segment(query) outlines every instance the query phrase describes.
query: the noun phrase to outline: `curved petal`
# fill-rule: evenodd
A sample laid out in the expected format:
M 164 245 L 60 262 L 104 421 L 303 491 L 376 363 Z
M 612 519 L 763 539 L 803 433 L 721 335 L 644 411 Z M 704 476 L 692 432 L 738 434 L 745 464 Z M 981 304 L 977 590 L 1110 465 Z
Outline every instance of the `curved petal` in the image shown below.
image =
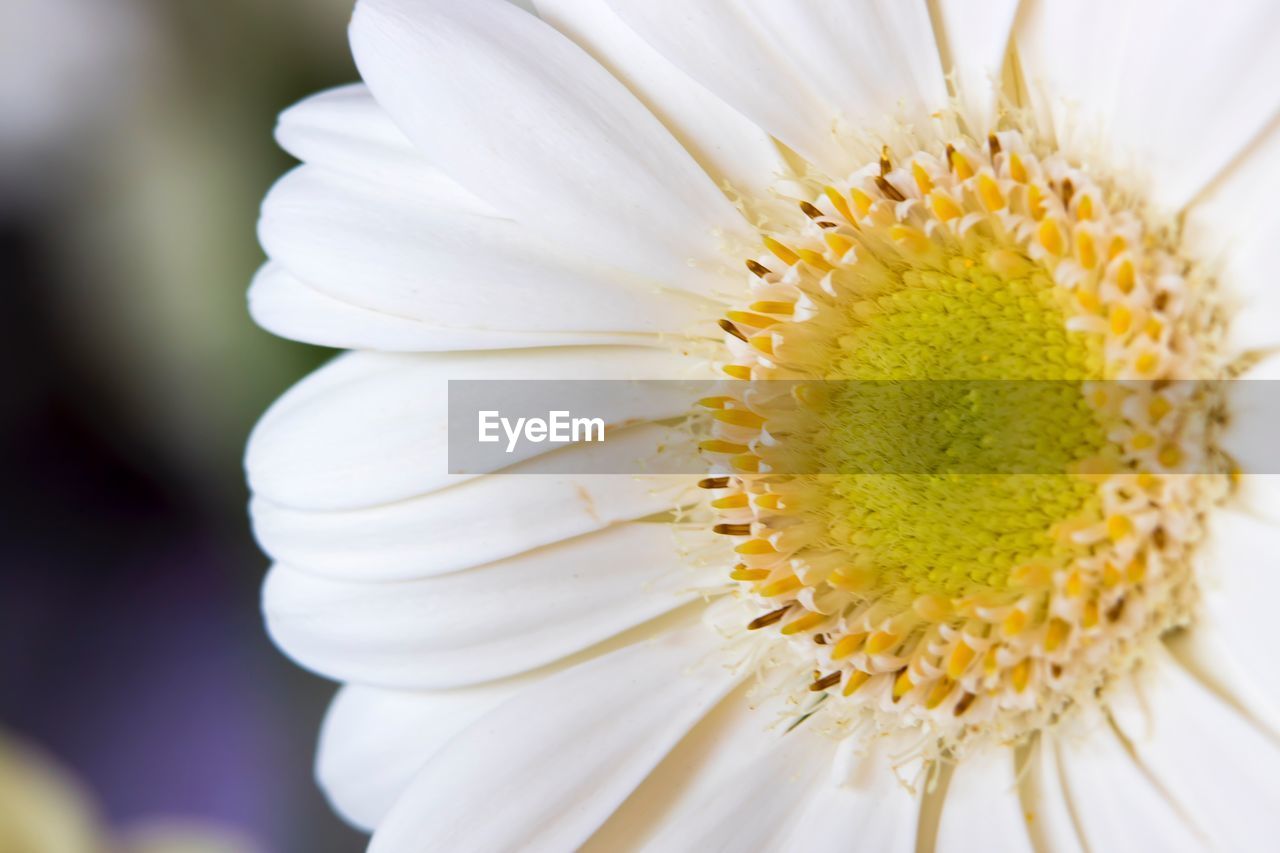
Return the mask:
M 726 237 L 754 240 L 744 220 L 670 133 L 615 79 L 572 42 L 541 21 L 501 0 L 472 0 L 462 5 L 448 0 L 360 0 L 350 30 L 356 62 L 377 99 L 430 160 L 476 194 L 572 253 L 622 267 L 670 286 L 708 293 L 726 284 L 719 272 Z
M 925 3 L 867 0 L 848 3 L 811 3 L 800 0 L 766 0 L 744 4 L 720 0 L 693 4 L 674 0 L 608 0 L 612 8 L 638 33 L 668 59 L 771 134 L 830 174 L 840 174 L 861 165 L 840 137 L 848 130 L 885 129 L 891 116 L 903 112 L 919 118 L 946 102 L 945 86 Z
M 1052 851 L 1056 853 L 1086 853 L 1076 820 L 1071 811 L 1071 805 L 1058 759 L 1057 749 L 1049 736 L 1040 735 L 1029 744 L 1016 750 L 1019 761 L 1018 790 L 1027 813 L 1026 828 L 1035 851 Z
M 1029 817 L 1020 796 L 1013 748 L 996 746 L 974 755 L 966 756 L 956 766 L 945 792 L 936 846 L 943 853 L 967 849 L 999 851 L 1003 853 L 1032 852 L 1033 846 L 1028 830 Z
M 528 678 L 517 678 L 448 691 L 397 691 L 351 685 L 342 688 L 332 702 L 321 730 L 316 767 L 317 779 L 335 810 L 346 820 L 359 828 L 372 831 L 399 797 L 423 763 L 460 732 L 528 684 Z
M 447 473 L 448 381 L 479 379 L 634 379 L 689 378 L 699 366 L 680 355 L 660 349 L 586 347 L 413 356 L 358 352 L 335 359 L 287 392 L 265 414 L 250 437 L 246 463 L 253 492 L 275 503 L 303 509 L 345 509 L 395 502 L 461 482 L 466 478 Z M 608 413 L 620 419 L 617 423 L 682 416 L 689 410 L 673 393 L 668 401 L 649 394 L 636 394 L 632 412 L 620 406 Z M 549 450 L 556 445 L 539 444 L 528 446 Z M 527 458 L 515 453 L 512 462 Z
M 366 349 L 393 352 L 427 352 L 466 349 L 494 349 L 592 344 L 644 344 L 658 339 L 636 334 L 576 332 L 523 332 L 449 328 L 361 307 L 330 296 L 310 287 L 275 263 L 267 262 L 254 278 L 248 294 L 249 312 L 258 325 L 279 336 L 316 345 L 344 349 Z
M 771 137 L 664 58 L 624 24 L 608 6 L 606 0 L 536 0 L 539 16 L 577 43 L 621 81 L 668 128 L 720 187 L 726 184 L 738 192 L 761 197 L 789 170 Z
M 1136 850 L 1158 850 L 1173 853 L 1205 850 L 1205 839 L 1169 799 L 1158 783 L 1135 759 L 1118 733 L 1104 719 L 1097 719 L 1091 731 L 1082 736 L 1059 736 L 1056 740 L 1058 765 L 1078 831 L 1089 853 L 1125 853 Z
M 938 0 L 935 4 L 940 47 L 946 67 L 954 76 L 958 99 L 972 126 L 972 131 L 980 137 L 992 128 L 996 115 L 998 86 L 1011 33 L 1020 0 L 991 0 L 978 4 L 963 0 Z
M 661 523 L 625 524 L 463 572 L 405 582 L 353 582 L 321 578 L 277 564 L 269 573 L 263 589 L 263 608 L 273 641 L 299 663 L 336 679 L 389 687 L 448 688 L 514 675 L 560 659 L 673 610 L 696 597 L 701 576 L 687 566 L 670 525 Z
M 1218 510 L 1212 517 L 1209 537 L 1198 565 L 1203 605 L 1202 623 L 1195 629 L 1212 631 L 1251 685 L 1267 699 L 1273 711 L 1280 710 L 1280 667 L 1276 666 L 1273 650 L 1275 601 L 1280 600 L 1280 560 L 1277 556 L 1280 531 L 1275 525 L 1228 510 Z
M 251 507 L 255 533 L 262 548 L 274 559 L 306 572 L 359 581 L 396 581 L 443 574 L 490 562 L 604 528 L 615 523 L 665 512 L 696 499 L 691 478 L 674 476 L 594 475 L 567 476 L 555 474 L 529 476 L 544 457 L 511 468 L 510 475 L 479 477 L 440 491 L 398 503 L 338 512 L 300 510 L 256 498 Z M 676 431 L 652 424 L 621 431 L 608 441 L 613 453 L 623 453 L 633 445 L 637 454 L 682 438 Z M 553 455 L 598 453 L 600 445 L 569 446 Z
M 390 191 L 377 185 L 310 166 L 302 166 L 280 179 L 264 201 L 258 231 L 263 246 L 272 259 L 312 287 L 342 301 L 397 316 L 469 331 L 567 332 L 686 332 L 704 313 L 699 302 L 564 257 L 516 223 L 466 211 L 437 196 Z
M 1274 250 L 1275 235 L 1280 232 L 1280 207 L 1275 202 L 1275 189 L 1280 183 L 1280 116 L 1262 137 L 1258 138 L 1238 160 L 1188 211 L 1184 224 L 1184 245 L 1215 272 L 1235 312 L 1228 327 L 1228 341 L 1239 351 L 1280 348 L 1280 287 L 1276 286 Z
M 1280 19 L 1280 7 L 1268 0 L 1245 0 L 1229 4 L 1206 4 L 1193 0 L 1139 0 L 1119 6 L 1108 0 L 1060 3 L 1035 0 L 1019 18 L 1015 37 L 1025 78 L 1038 113 L 1050 118 L 1059 142 L 1077 155 L 1103 149 L 1111 166 L 1133 171 L 1146 185 L 1151 202 L 1168 213 L 1178 212 L 1252 141 L 1274 117 L 1280 104 L 1280 89 L 1273 84 L 1280 75 L 1280 54 L 1273 46 Z
M 362 179 L 396 191 L 435 201 L 443 206 L 481 216 L 503 218 L 501 213 L 463 188 L 430 163 L 399 129 L 372 96 L 364 84 L 353 84 L 325 91 L 309 97 L 284 111 L 277 121 L 276 138 L 281 147 L 301 161 L 335 173 Z
M 740 677 L 721 664 L 717 636 L 701 626 L 632 646 L 554 675 L 512 698 L 458 736 L 429 760 L 375 833 L 371 853 L 396 853 L 411 849 L 478 851 L 511 849 L 570 850 L 582 844 L 654 768 L 677 742 L 729 691 Z M 494 804 L 500 806 L 501 820 L 494 820 Z
M 1208 838 L 1215 850 L 1265 850 L 1280 834 L 1280 816 L 1275 807 L 1275 780 L 1280 768 L 1280 747 L 1188 675 L 1166 652 L 1153 658 L 1136 685 L 1138 689 L 1122 692 L 1110 700 L 1110 712 L 1137 759 Z

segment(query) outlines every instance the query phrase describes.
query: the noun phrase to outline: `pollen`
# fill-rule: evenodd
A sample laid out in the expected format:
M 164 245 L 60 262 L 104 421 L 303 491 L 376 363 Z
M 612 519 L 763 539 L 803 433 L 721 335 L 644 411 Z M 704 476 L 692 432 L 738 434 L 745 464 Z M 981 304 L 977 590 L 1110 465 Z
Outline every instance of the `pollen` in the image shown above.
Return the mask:
M 749 296 L 725 316 L 728 377 L 751 382 L 753 394 L 729 382 L 724 393 L 704 401 L 704 454 L 722 473 L 707 480 L 708 502 L 740 560 L 728 574 L 738 594 L 759 611 L 747 626 L 797 660 L 796 695 L 828 694 L 822 708 L 834 721 L 867 719 L 879 729 L 932 726 L 950 751 L 989 736 L 1007 741 L 1054 724 L 1135 663 L 1145 642 L 1187 622 L 1196 588 L 1191 566 L 1205 514 L 1230 490 L 1229 461 L 1212 445 L 1212 393 L 1179 394 L 1165 389 L 1175 379 L 1224 377 L 1214 289 L 1181 255 L 1175 230 L 1149 225 L 1142 208 L 1109 181 L 1013 129 L 980 141 L 960 137 L 897 153 L 887 148 L 851 176 L 813 176 L 796 230 L 778 227 L 762 239 L 763 253 L 747 260 Z M 1174 473 L 1207 459 L 1214 463 L 1196 478 Z M 781 392 L 754 385 L 778 380 Z

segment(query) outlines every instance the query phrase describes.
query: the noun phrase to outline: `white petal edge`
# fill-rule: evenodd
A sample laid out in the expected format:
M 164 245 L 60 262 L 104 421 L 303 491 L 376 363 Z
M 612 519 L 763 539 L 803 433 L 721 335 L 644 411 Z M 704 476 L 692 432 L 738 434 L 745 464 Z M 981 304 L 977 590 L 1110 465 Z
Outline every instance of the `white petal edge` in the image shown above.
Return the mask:
M 1002 746 L 995 746 L 976 754 L 964 757 L 956 765 L 946 789 L 935 848 L 943 852 L 969 849 L 999 851 L 1003 853 L 1031 852 L 1033 848 L 1028 831 L 1028 817 L 1025 812 L 1018 786 L 1014 749 Z
M 355 685 L 344 686 L 333 699 L 322 726 L 317 755 L 316 776 L 332 806 L 346 821 L 363 830 L 373 831 L 425 761 L 462 730 L 530 684 L 528 676 L 448 691 L 398 691 Z
M 338 512 L 299 510 L 259 498 L 250 505 L 255 534 L 262 548 L 275 560 L 301 570 L 339 579 L 367 581 L 396 581 L 443 574 L 486 563 L 604 528 L 618 522 L 641 518 L 686 505 L 698 498 L 692 477 L 669 476 L 537 474 L 537 469 L 569 454 L 581 456 L 602 455 L 601 444 L 571 446 L 516 466 L 503 475 L 478 477 L 452 487 L 398 503 Z M 659 446 L 672 446 L 684 438 L 678 431 L 655 425 L 645 425 L 619 431 L 607 441 L 611 454 L 627 454 L 630 446 L 637 457 Z
M 554 675 L 511 699 L 463 732 L 427 762 L 375 833 L 370 853 L 398 853 L 413 849 L 559 851 L 578 848 L 593 833 L 694 725 L 732 688 L 740 677 L 722 665 L 718 638 L 700 625 L 691 629 L 638 644 Z
M 276 503 L 302 509 L 344 509 L 388 503 L 428 493 L 464 481 L 465 477 L 448 474 L 448 380 L 497 379 L 676 379 L 710 377 L 710 368 L 663 349 L 616 347 L 583 347 L 490 352 L 412 355 L 355 352 L 335 359 L 289 390 L 264 415 L 250 437 L 245 463 L 253 492 Z M 680 416 L 689 410 L 674 392 L 655 400 L 659 390 L 652 394 L 635 394 L 634 411 L 619 410 L 610 414 L 638 421 Z M 524 445 L 544 451 L 561 445 Z M 513 464 L 530 456 L 512 453 Z
M 265 198 L 257 232 L 267 255 L 305 283 L 341 301 L 397 316 L 468 331 L 561 332 L 686 332 L 709 311 L 704 302 L 601 266 L 589 266 L 564 255 L 518 223 L 466 211 L 444 196 L 392 190 L 305 164 L 279 180 Z
M 954 74 L 956 93 L 962 109 L 974 132 L 980 135 L 993 128 L 996 117 L 999 85 L 1012 28 L 1020 0 L 991 0 L 978 4 L 965 0 L 937 0 L 933 6 L 937 16 L 936 26 L 940 29 L 943 53 L 950 58 L 949 72 Z
M 860 165 L 858 155 L 842 138 L 850 128 L 884 130 L 901 102 L 913 114 L 923 114 L 945 104 L 946 92 L 925 3 L 864 1 L 848 4 L 769 0 L 747 6 L 722 0 L 694 4 L 671 0 L 608 0 L 612 8 L 653 47 L 747 117 L 829 174 L 839 175 Z
M 1057 762 L 1076 827 L 1089 853 L 1129 853 L 1135 850 L 1158 850 L 1173 853 L 1206 850 L 1205 840 L 1169 800 L 1167 795 L 1126 749 L 1125 743 L 1102 715 L 1095 713 L 1079 725 L 1089 727 L 1088 731 L 1061 733 L 1053 738 L 1057 751 Z
M 536 0 L 539 16 L 577 43 L 621 81 L 659 118 L 721 188 L 726 184 L 738 192 L 762 198 L 789 169 L 770 136 L 663 57 L 621 21 L 604 0 Z
M 321 578 L 278 564 L 270 570 L 263 588 L 263 608 L 269 632 L 278 646 L 301 665 L 336 679 L 385 687 L 445 689 L 506 677 L 551 663 L 674 610 L 697 597 L 707 578 L 691 569 L 670 524 L 630 522 L 463 572 L 402 582 L 355 582 Z
M 726 286 L 723 265 L 725 239 L 754 240 L 746 222 L 670 133 L 614 78 L 571 41 L 545 23 L 502 0 L 471 0 L 463 5 L 448 0 L 360 0 L 351 25 L 351 43 L 358 67 L 380 104 L 431 161 L 477 195 L 564 248 L 680 288 L 709 293 Z
M 1166 651 L 1153 656 L 1135 683 L 1137 689 L 1118 693 L 1109 702 L 1110 713 L 1131 746 L 1138 760 L 1207 836 L 1215 850 L 1260 850 L 1268 848 L 1280 834 L 1280 814 L 1275 807 L 1275 781 L 1280 770 L 1280 744 L 1270 739 L 1185 672 Z
M 1107 167 L 1131 172 L 1154 205 L 1170 215 L 1180 211 L 1265 128 L 1280 106 L 1280 52 L 1274 51 L 1274 38 L 1280 27 L 1280 8 L 1268 0 L 1242 0 L 1236 3 L 1211 5 L 1192 0 L 1140 0 L 1120 5 L 1104 0 L 1063 3 L 1035 0 L 1019 15 L 1015 37 L 1025 79 L 1038 114 L 1051 118 L 1058 143 L 1076 156 L 1102 154 Z
M 310 287 L 277 264 L 269 262 L 256 274 L 248 293 L 249 312 L 257 324 L 273 334 L 301 342 L 341 349 L 362 349 L 395 352 L 429 352 L 468 349 L 495 349 L 596 344 L 658 344 L 657 338 L 641 334 L 574 332 L 528 332 L 449 328 L 365 308 L 337 299 Z

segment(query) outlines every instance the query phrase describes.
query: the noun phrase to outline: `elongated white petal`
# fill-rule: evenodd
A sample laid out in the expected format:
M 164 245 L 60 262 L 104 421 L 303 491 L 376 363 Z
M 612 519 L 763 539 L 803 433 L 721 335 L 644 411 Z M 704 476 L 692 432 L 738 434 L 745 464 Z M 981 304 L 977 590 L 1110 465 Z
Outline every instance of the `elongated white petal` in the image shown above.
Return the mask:
M 1071 812 L 1072 807 L 1058 760 L 1058 751 L 1051 735 L 1042 735 L 1018 752 L 1022 762 L 1018 779 L 1019 795 L 1027 810 L 1027 829 L 1036 851 L 1047 850 L 1056 853 L 1086 853 L 1077 824 Z
M 548 332 L 503 331 L 451 328 L 353 305 L 311 288 L 277 264 L 268 262 L 256 275 L 248 293 L 249 310 L 256 323 L 272 333 L 295 340 L 327 347 L 412 352 L 450 351 L 464 349 L 495 349 L 592 344 L 658 344 L 658 338 L 641 334 L 552 331 Z
M 1102 151 L 1114 165 L 1136 171 L 1155 206 L 1171 213 L 1180 210 L 1262 131 L 1280 108 L 1280 52 L 1274 50 L 1274 34 L 1280 24 L 1280 7 L 1268 0 L 1243 0 L 1228 4 L 1206 4 L 1193 0 L 1142 0 L 1118 5 L 1108 0 L 1060 3 L 1035 0 L 1020 17 L 1015 36 L 1025 78 L 1038 111 L 1051 118 L 1059 143 L 1075 153 Z
M 685 332 L 700 318 L 699 303 L 602 267 L 588 266 L 566 257 L 515 222 L 471 213 L 439 197 L 388 191 L 377 185 L 305 165 L 281 179 L 265 199 L 258 231 L 263 245 L 273 260 L 314 288 L 343 301 L 398 316 L 464 330 L 614 332 Z
M 1201 583 L 1204 609 L 1203 624 L 1196 628 L 1211 631 L 1219 637 L 1224 648 L 1241 668 L 1243 677 L 1270 702 L 1273 710 L 1280 710 L 1280 667 L 1276 667 L 1272 636 L 1276 601 L 1280 599 L 1280 558 L 1277 554 L 1280 530 L 1276 525 L 1225 509 L 1216 511 L 1210 522 L 1210 535 L 1199 564 L 1198 575 Z
M 576 849 L 593 833 L 693 726 L 730 690 L 739 677 L 721 665 L 717 636 L 699 625 L 690 630 L 632 646 L 552 676 L 511 699 L 458 736 L 430 759 L 379 827 L 370 849 L 375 853 L 422 849 L 463 851 Z
M 300 510 L 257 498 L 251 506 L 255 533 L 263 549 L 274 559 L 304 571 L 360 581 L 401 580 L 443 574 L 500 559 L 600 529 L 615 523 L 664 512 L 695 500 L 692 478 L 668 476 L 536 474 L 537 464 L 548 456 L 512 468 L 509 474 L 480 477 L 437 492 L 393 504 L 336 512 Z M 608 440 L 610 454 L 643 453 L 682 437 L 672 429 L 648 425 L 621 431 Z M 599 454 L 603 445 L 574 445 L 550 456 Z
M 663 57 L 621 21 L 604 0 L 537 0 L 536 6 L 541 17 L 577 43 L 620 80 L 656 115 L 717 183 L 762 197 L 788 169 L 770 136 Z
M 1018 789 L 1018 782 L 1013 749 L 1000 746 L 963 758 L 956 766 L 945 793 L 936 846 L 939 851 L 971 849 L 1016 852 L 1033 850 L 1027 824 L 1035 818 L 1027 814 Z
M 1133 690 L 1118 693 L 1110 702 L 1111 714 L 1128 741 L 1137 759 L 1210 840 L 1214 850 L 1266 850 L 1280 834 L 1280 816 L 1275 807 L 1275 781 L 1280 762 L 1280 747 L 1185 672 L 1166 652 L 1154 657 Z
M 942 73 L 925 3 L 864 1 L 846 3 L 771 0 L 746 4 L 717 0 L 692 4 L 674 0 L 608 0 L 621 17 L 662 54 L 767 131 L 822 168 L 836 175 L 855 166 L 858 159 L 840 139 L 851 131 L 881 130 L 892 113 L 923 115 L 946 101 Z
M 338 358 L 287 392 L 262 418 L 250 439 L 246 463 L 253 492 L 276 503 L 303 509 L 344 509 L 389 503 L 430 492 L 465 479 L 447 472 L 448 381 L 480 379 L 595 379 L 688 378 L 693 367 L 680 355 L 659 349 L 586 347 L 416 356 L 358 353 Z M 641 420 L 674 417 L 687 413 L 675 394 L 668 400 L 636 394 L 635 411 L 616 411 L 618 418 Z M 562 445 L 527 445 L 544 452 Z M 512 453 L 513 464 L 529 456 Z
M 1233 314 L 1228 330 L 1228 341 L 1238 351 L 1280 348 L 1280 289 L 1276 285 L 1274 245 L 1275 235 L 1280 232 L 1280 209 L 1275 192 L 1280 183 L 1280 122 L 1274 122 L 1265 134 L 1253 142 L 1222 177 L 1214 182 L 1188 211 L 1184 225 L 1184 240 L 1191 253 L 1216 273 Z
M 317 756 L 317 778 L 336 811 L 352 824 L 371 831 L 395 802 L 421 765 L 454 736 L 530 683 L 528 678 L 522 677 L 448 691 L 399 691 L 354 685 L 343 687 L 333 700 L 322 728 Z
M 503 218 L 503 214 L 463 188 L 433 165 L 408 139 L 371 95 L 364 84 L 354 84 L 318 93 L 285 110 L 280 116 L 276 130 L 276 139 L 283 148 L 301 161 L 332 172 L 369 181 L 385 188 L 477 215 Z
M 670 133 L 615 79 L 576 45 L 545 23 L 502 0 L 360 0 L 352 22 L 351 41 L 358 66 L 380 104 L 432 162 L 491 204 L 575 254 L 620 266 L 673 287 L 710 293 L 724 284 L 718 272 L 725 238 L 751 239 L 744 220 Z
M 334 678 L 382 686 L 444 688 L 482 682 L 526 671 L 564 657 L 677 608 L 697 595 L 700 576 L 686 565 L 670 525 L 659 523 L 625 524 L 463 572 L 405 582 L 354 582 L 323 578 L 278 565 L 271 570 L 264 587 L 263 606 L 270 631 L 277 644 L 300 663 Z
M 982 3 L 973 3 L 966 0 L 938 0 L 935 6 L 938 19 L 940 48 L 949 72 L 954 73 L 958 99 L 976 132 L 980 134 L 991 127 L 995 117 L 997 102 L 997 89 L 1019 0 L 988 0 Z
M 1087 734 L 1066 735 L 1056 738 L 1057 758 L 1071 811 L 1087 849 L 1092 853 L 1125 853 L 1136 850 L 1185 851 L 1205 851 L 1206 839 L 1169 800 L 1158 780 L 1147 773 L 1127 750 L 1124 741 L 1104 720 L 1098 719 Z

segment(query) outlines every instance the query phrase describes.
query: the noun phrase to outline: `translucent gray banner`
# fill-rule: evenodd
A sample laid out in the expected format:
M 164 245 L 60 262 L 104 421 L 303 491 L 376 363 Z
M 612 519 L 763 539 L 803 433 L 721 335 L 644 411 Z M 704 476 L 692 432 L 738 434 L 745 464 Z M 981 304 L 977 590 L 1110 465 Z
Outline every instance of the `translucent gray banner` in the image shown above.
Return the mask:
M 1196 474 L 1280 474 L 1280 382 L 1265 380 L 1171 381 L 892 381 L 454 380 L 449 382 L 449 472 L 453 474 L 704 474 L 710 470 L 749 470 L 754 464 L 763 473 L 817 475 L 915 474 L 1038 474 L 1133 472 Z

